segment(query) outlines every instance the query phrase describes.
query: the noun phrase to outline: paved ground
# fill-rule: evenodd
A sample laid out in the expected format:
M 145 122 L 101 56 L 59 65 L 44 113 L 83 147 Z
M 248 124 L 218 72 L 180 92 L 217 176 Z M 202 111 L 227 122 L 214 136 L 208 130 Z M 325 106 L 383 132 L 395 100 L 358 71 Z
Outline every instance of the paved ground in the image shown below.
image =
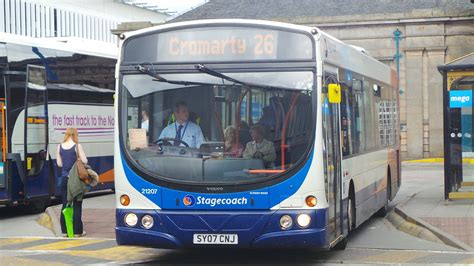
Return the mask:
M 323 262 L 331 264 L 346 263 L 441 263 L 474 263 L 474 253 L 459 250 L 443 245 L 425 241 L 405 234 L 395 230 L 385 219 L 374 218 L 359 228 L 351 235 L 347 249 L 343 251 L 284 251 L 272 250 L 266 251 L 244 250 L 220 250 L 212 249 L 193 251 L 176 251 L 124 246 L 117 246 L 114 239 L 83 238 L 79 239 L 51 238 L 30 238 L 8 238 L 0 239 L 0 259 L 3 265 L 32 264 L 56 265 L 63 264 L 120 263 L 122 264 L 143 262 L 164 263 L 218 263 L 222 264 L 261 263 L 267 264 L 288 263 L 293 264 L 297 263 L 314 264 Z
M 83 206 L 83 216 L 82 218 L 87 237 L 92 238 L 115 238 L 115 233 L 114 229 L 115 225 L 115 194 L 108 194 L 96 197 L 92 196 L 84 199 Z M 61 205 L 50 207 L 54 214 L 55 223 L 58 223 L 59 216 L 61 209 Z M 59 228 L 57 226 L 56 230 L 57 236 L 60 236 Z
M 37 220 L 39 215 L 35 214 L 28 214 L 27 208 L 21 207 L 0 207 L 0 237 L 7 237 L 30 236 L 34 236 L 55 237 L 54 233 L 48 229 L 38 224 Z
M 397 230 L 384 218 L 372 218 L 351 234 L 347 249 L 343 251 L 277 251 L 221 250 L 175 251 L 123 246 L 117 246 L 113 238 L 114 214 L 114 195 L 110 194 L 84 199 L 84 217 L 85 227 L 88 234 L 86 238 L 76 239 L 55 238 L 51 232 L 35 224 L 35 219 L 39 216 L 22 214 L 21 211 L 11 212 L 0 212 L 0 265 L 35 264 L 53 265 L 60 264 L 119 263 L 134 263 L 143 262 L 166 263 L 262 263 L 266 264 L 289 263 L 303 263 L 314 264 L 323 262 L 327 264 L 352 263 L 420 263 L 429 264 L 434 262 L 441 263 L 463 263 L 474 264 L 474 253 L 457 249 L 449 246 L 420 239 Z M 391 208 L 398 204 L 413 214 L 419 216 L 433 224 L 445 229 L 455 224 L 455 222 L 435 224 L 445 218 L 454 217 L 458 222 L 461 218 L 472 219 L 472 202 L 445 202 L 442 198 L 442 166 L 412 165 L 403 165 L 403 185 L 396 198 L 391 204 Z M 468 236 L 473 231 L 465 229 L 463 234 Z M 463 223 L 456 228 L 463 228 Z
M 403 174 L 402 185 L 398 199 L 410 199 L 400 205 L 409 215 L 418 217 L 435 226 L 474 248 L 474 200 L 456 200 L 448 201 L 444 200 L 444 173 L 442 164 L 418 164 L 404 163 L 402 173 Z

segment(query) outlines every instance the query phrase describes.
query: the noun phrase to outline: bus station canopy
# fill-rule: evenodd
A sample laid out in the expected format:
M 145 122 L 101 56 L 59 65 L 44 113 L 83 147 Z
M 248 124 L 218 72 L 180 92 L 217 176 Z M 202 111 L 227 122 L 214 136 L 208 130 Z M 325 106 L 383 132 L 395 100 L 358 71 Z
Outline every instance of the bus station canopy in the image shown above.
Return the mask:
M 474 91 L 474 53 L 470 53 L 445 64 L 437 67 L 443 76 L 443 90 L 444 104 L 443 108 L 444 116 L 444 145 L 445 195 L 445 199 L 474 199 L 474 116 L 473 111 L 474 103 L 473 99 Z
M 462 70 L 474 70 L 474 52 L 461 57 L 456 59 L 444 65 L 438 66 L 438 70 L 441 71 Z

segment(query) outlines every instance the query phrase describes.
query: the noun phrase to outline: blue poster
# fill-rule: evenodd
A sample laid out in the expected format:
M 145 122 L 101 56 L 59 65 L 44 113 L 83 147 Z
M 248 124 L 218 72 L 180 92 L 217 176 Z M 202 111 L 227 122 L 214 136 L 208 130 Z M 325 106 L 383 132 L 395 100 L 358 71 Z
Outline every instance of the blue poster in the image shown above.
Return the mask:
M 450 93 L 449 98 L 450 96 L 449 104 L 450 108 L 454 108 L 471 107 L 473 106 L 472 95 L 472 90 L 451 90 Z

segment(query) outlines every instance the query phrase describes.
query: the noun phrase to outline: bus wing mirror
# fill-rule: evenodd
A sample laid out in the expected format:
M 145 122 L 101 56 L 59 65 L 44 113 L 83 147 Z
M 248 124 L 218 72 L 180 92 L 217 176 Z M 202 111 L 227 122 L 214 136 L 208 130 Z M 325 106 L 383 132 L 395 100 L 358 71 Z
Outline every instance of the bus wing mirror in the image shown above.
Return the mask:
M 329 103 L 331 103 L 336 104 L 341 103 L 341 88 L 339 84 L 328 84 L 328 97 Z

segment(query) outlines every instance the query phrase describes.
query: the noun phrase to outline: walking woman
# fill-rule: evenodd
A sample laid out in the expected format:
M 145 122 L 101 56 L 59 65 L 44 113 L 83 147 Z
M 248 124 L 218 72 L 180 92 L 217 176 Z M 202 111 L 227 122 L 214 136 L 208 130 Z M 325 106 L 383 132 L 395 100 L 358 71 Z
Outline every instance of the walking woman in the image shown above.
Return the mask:
M 61 172 L 62 182 L 61 186 L 62 194 L 62 210 L 66 207 L 67 201 L 67 188 L 69 173 L 76 161 L 78 155 L 83 163 L 87 164 L 87 158 L 82 147 L 78 142 L 78 134 L 76 128 L 67 128 L 65 133 L 63 142 L 58 145 L 57 154 L 57 163 L 58 167 L 62 168 Z M 82 215 L 82 200 L 78 200 L 74 199 L 73 204 L 73 224 L 75 237 L 85 236 L 85 231 L 83 230 Z M 66 224 L 64 216 L 61 210 L 60 223 L 63 236 L 67 236 Z

